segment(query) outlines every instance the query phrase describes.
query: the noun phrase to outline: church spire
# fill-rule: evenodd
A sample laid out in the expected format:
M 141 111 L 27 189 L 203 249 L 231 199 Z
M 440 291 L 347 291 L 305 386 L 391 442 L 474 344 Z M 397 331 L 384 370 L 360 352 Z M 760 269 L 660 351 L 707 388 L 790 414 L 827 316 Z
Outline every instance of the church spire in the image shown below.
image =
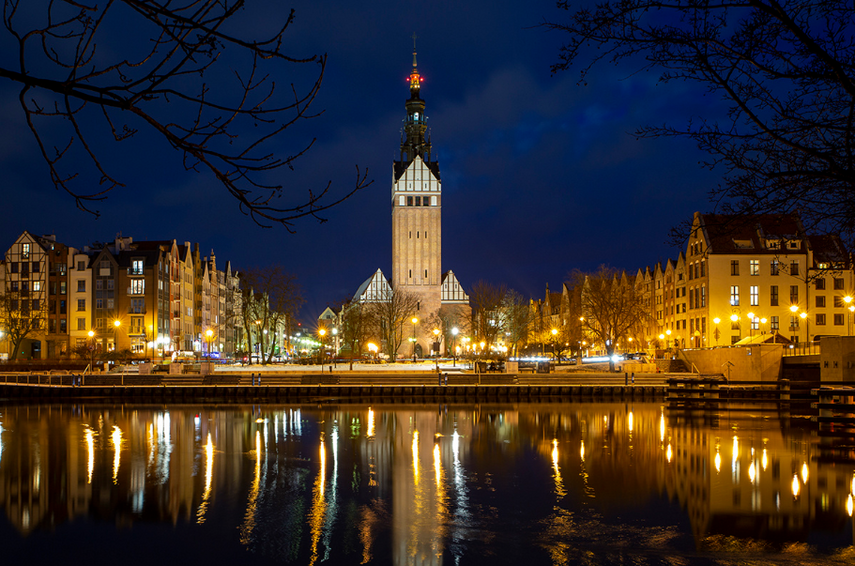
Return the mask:
M 410 97 L 406 102 L 407 117 L 404 131 L 406 136 L 401 145 L 401 161 L 407 163 L 412 161 L 417 155 L 426 161 L 430 161 L 430 141 L 425 141 L 426 123 L 426 118 L 424 114 L 425 103 L 420 96 L 420 88 L 423 78 L 418 72 L 417 63 L 417 54 L 415 42 L 417 37 L 414 32 L 413 36 L 414 42 L 412 71 L 408 78 L 410 93 Z

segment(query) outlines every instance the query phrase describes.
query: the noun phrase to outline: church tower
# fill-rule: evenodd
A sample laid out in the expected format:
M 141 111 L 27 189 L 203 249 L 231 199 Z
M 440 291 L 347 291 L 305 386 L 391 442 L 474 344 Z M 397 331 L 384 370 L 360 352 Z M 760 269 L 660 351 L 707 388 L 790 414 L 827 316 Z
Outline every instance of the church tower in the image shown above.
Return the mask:
M 414 49 L 412 71 L 409 77 L 410 98 L 405 102 L 406 116 L 400 149 L 400 159 L 393 162 L 392 205 L 392 287 L 418 296 L 420 301 L 418 317 L 422 318 L 439 310 L 441 301 L 441 184 L 438 164 L 431 157 L 431 146 L 425 117 L 425 102 L 421 97 L 422 78 L 418 72 L 416 54 Z

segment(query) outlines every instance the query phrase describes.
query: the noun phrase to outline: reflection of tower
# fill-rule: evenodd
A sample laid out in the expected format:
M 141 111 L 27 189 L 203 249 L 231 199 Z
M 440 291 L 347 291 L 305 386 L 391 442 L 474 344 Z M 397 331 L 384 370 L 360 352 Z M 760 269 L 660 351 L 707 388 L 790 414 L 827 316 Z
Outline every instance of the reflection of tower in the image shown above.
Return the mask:
M 400 151 L 400 160 L 393 163 L 392 210 L 392 286 L 396 292 L 402 291 L 415 295 L 420 302 L 417 315 L 422 318 L 437 312 L 440 306 L 442 277 L 441 268 L 441 186 L 438 162 L 431 160 L 431 143 L 425 136 L 427 129 L 424 100 L 420 96 L 422 78 L 418 71 L 414 50 L 412 72 L 409 78 L 410 97 L 406 102 L 406 121 Z M 418 335 L 426 336 L 424 329 Z

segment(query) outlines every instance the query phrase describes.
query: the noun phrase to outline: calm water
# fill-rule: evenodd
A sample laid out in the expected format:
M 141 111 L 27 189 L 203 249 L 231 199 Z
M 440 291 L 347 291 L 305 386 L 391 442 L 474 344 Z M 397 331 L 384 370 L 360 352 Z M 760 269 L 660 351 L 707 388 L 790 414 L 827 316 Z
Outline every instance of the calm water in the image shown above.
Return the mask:
M 816 433 L 776 413 L 738 411 L 691 420 L 654 404 L 571 403 L 567 404 L 387 406 L 343 405 L 333 407 L 264 405 L 243 407 L 65 405 L 0 407 L 0 553 L 4 564 L 497 564 L 851 564 L 855 560 L 852 511 L 853 463 L 827 461 Z

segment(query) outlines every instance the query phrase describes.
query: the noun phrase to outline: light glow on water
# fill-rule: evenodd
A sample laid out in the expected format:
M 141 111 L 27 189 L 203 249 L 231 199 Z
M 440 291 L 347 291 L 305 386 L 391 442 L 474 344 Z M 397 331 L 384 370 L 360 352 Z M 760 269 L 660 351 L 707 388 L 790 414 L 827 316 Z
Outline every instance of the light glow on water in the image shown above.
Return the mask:
M 818 438 L 806 427 L 788 427 L 773 413 L 722 412 L 713 419 L 687 420 L 678 412 L 664 420 L 660 405 L 635 401 L 631 409 L 624 403 L 540 403 L 416 406 L 383 409 L 322 404 L 293 408 L 206 407 L 197 427 L 196 409 L 180 406 L 64 409 L 23 407 L 3 414 L 0 498 L 6 493 L 5 520 L 23 535 L 39 528 L 39 540 L 51 542 L 51 528 L 62 529 L 62 521 L 78 521 L 83 533 L 90 516 L 103 522 L 102 505 L 123 502 L 125 515 L 116 519 L 130 542 L 149 541 L 153 521 L 162 523 L 165 532 L 190 521 L 195 532 L 185 544 L 203 542 L 227 556 L 239 551 L 252 558 L 287 564 L 387 563 L 464 564 L 489 541 L 495 551 L 489 561 L 501 566 L 531 555 L 531 564 L 588 562 L 591 536 L 604 541 L 614 558 L 600 563 L 641 564 L 653 553 L 673 555 L 675 564 L 690 564 L 695 555 L 683 548 L 701 549 L 713 564 L 728 560 L 727 549 L 751 547 L 759 564 L 773 561 L 781 566 L 823 565 L 823 548 L 801 546 L 797 555 L 785 550 L 761 527 L 769 516 L 829 544 L 838 557 L 854 552 L 850 530 L 830 531 L 828 525 L 851 525 L 855 492 L 855 464 L 821 458 Z M 733 535 L 716 520 L 693 522 L 690 509 L 710 518 L 730 517 L 744 525 L 744 534 Z M 47 515 L 45 504 L 66 497 L 72 516 Z M 734 475 L 721 477 L 727 434 L 731 434 Z M 16 553 L 35 539 L 25 536 L 5 540 L 0 532 L 0 544 Z M 80 558 L 86 544 L 68 540 L 70 560 Z M 421 468 L 421 435 L 425 440 L 426 469 Z M 822 509 L 822 522 L 809 512 Z M 294 434 L 304 424 L 307 435 Z
M 113 483 L 118 484 L 118 474 L 120 466 L 121 451 L 122 445 L 122 431 L 118 426 L 114 426 L 112 435 L 111 435 L 114 452 L 113 475 Z

